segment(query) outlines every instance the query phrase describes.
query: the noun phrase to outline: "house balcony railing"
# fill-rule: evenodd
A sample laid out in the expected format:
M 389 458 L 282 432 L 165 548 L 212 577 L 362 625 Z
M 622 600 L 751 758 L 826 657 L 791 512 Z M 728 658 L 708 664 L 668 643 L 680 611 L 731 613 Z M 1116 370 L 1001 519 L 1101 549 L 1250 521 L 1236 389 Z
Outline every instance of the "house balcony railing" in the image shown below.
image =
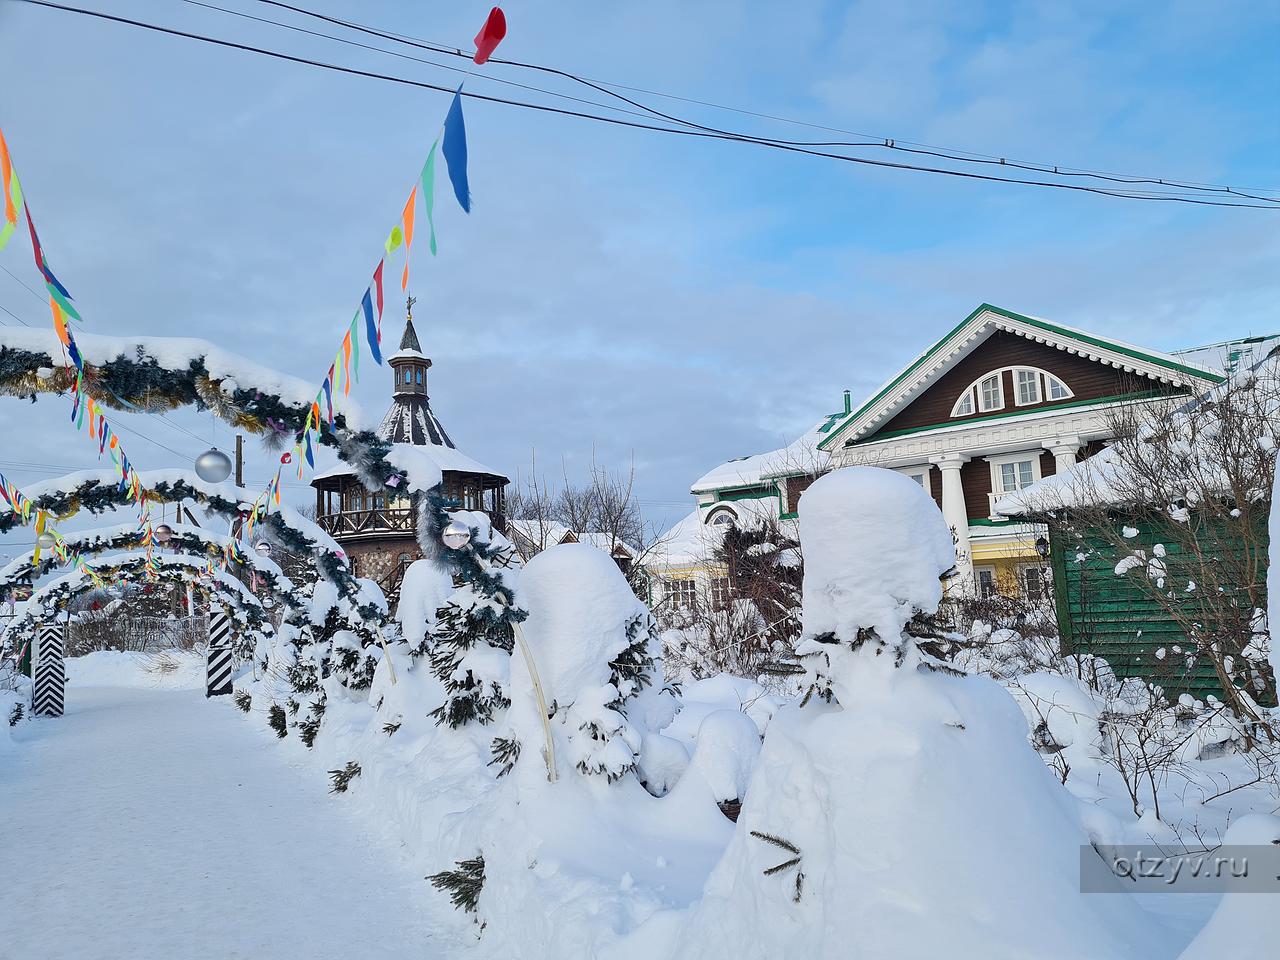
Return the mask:
M 336 536 L 383 533 L 405 533 L 414 534 L 416 526 L 412 508 L 399 508 L 363 509 L 342 511 L 336 513 L 318 516 L 316 521 L 321 528 L 331 535 Z

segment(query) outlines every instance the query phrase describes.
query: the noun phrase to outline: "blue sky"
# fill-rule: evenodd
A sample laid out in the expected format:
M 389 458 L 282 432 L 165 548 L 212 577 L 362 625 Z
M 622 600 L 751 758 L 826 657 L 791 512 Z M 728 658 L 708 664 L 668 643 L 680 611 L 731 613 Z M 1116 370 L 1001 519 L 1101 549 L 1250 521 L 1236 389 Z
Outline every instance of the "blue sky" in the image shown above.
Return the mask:
M 747 146 L 666 137 L 482 104 L 467 104 L 475 210 L 468 218 L 440 196 L 440 257 L 415 244 L 414 293 L 437 411 L 463 450 L 513 475 L 535 452 L 542 472 L 580 476 L 592 457 L 608 467 L 636 463 L 639 492 L 655 524 L 680 516 L 691 480 L 724 459 L 778 446 L 839 405 L 842 388 L 862 397 L 985 300 L 1164 350 L 1280 328 L 1280 214 L 1138 202 L 857 167 Z M 197 335 L 318 383 L 448 104 L 444 95 L 332 74 L 8 2 L 0 3 L 0 117 L 48 249 L 94 332 Z M 1280 7 L 1253 3 L 594 3 L 509 4 L 505 57 L 563 66 L 588 76 L 879 136 L 1097 170 L 1280 190 Z M 455 76 L 432 67 L 338 46 L 173 0 L 84 0 L 95 9 L 444 84 Z M 44 398 L 33 409 L 10 399 L 0 411 L 0 470 L 20 482 L 94 463 L 86 441 L 63 423 L 64 399 Z M 311 9 L 466 47 L 487 5 L 306 0 Z M 146 420 L 129 453 L 142 468 L 169 466 L 198 454 L 201 443 L 166 423 Z M 644 97 L 701 122 L 799 139 L 826 138 L 824 132 Z M 1 272 L 0 304 L 34 324 L 47 323 L 46 308 Z M 358 389 L 368 413 L 380 416 L 390 384 L 375 372 Z M 15 241 L 0 263 L 37 287 L 27 251 Z M 469 87 L 502 94 L 490 77 L 554 84 L 491 65 Z M 221 0 L 220 5 L 278 19 L 286 14 L 250 0 Z M 209 419 L 187 413 L 173 420 L 203 438 Z M 267 476 L 266 456 L 250 462 L 250 477 Z

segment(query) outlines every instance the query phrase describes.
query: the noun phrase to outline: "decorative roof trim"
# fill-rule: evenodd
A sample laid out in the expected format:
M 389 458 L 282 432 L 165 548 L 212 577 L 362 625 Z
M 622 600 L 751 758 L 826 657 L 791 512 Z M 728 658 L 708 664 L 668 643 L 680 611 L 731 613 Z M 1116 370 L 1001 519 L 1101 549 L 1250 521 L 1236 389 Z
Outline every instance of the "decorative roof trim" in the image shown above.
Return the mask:
M 984 303 L 883 387 L 868 401 L 851 413 L 818 444 L 819 449 L 829 451 L 874 429 L 904 407 L 930 383 L 995 330 L 1003 330 L 1075 355 L 1178 386 L 1187 375 L 1214 385 L 1226 378 L 1218 372 L 1180 362 L 1172 356 L 1149 352 Z

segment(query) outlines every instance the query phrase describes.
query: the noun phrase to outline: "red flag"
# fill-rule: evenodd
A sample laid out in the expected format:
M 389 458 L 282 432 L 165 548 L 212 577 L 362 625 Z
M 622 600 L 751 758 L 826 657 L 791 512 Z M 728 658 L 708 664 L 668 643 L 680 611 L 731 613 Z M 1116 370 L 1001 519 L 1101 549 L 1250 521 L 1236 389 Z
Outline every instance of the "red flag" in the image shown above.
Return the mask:
M 491 11 L 483 27 L 473 40 L 477 48 L 474 57 L 474 62 L 478 65 L 485 63 L 505 36 L 507 31 L 505 16 L 501 8 L 495 6 Z

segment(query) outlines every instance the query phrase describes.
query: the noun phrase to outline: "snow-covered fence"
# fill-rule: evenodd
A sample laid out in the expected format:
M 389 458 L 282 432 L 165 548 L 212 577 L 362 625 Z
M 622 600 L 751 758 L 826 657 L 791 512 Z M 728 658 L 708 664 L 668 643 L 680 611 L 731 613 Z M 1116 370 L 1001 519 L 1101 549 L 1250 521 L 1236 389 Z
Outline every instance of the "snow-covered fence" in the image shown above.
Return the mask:
M 68 627 L 67 656 L 77 656 L 104 650 L 116 650 L 130 652 L 152 652 L 168 649 L 190 649 L 205 644 L 208 636 L 208 622 L 204 615 L 179 618 L 123 615 L 118 611 L 105 612 L 94 611 L 75 616 Z

